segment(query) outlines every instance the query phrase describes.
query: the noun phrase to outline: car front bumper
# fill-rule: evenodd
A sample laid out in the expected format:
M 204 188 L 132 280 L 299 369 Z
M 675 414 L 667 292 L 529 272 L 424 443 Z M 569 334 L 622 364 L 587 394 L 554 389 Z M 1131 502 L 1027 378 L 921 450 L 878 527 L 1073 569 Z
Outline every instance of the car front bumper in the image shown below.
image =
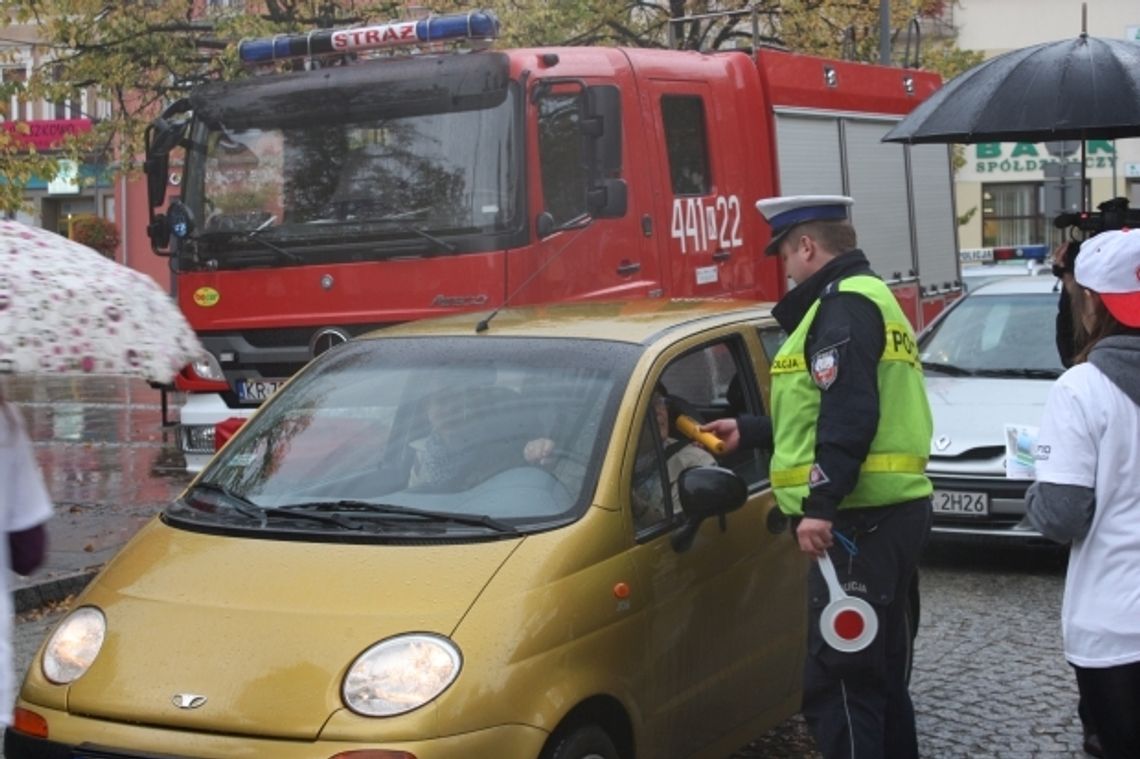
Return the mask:
M 366 744 L 321 740 L 309 742 L 248 736 L 182 731 L 152 726 L 120 723 L 76 716 L 22 702 L 18 705 L 45 718 L 49 729 L 48 739 L 29 736 L 8 728 L 4 737 L 4 756 L 8 759 L 213 759 L 330 759 L 346 752 L 358 751 L 371 759 L 439 759 L 458 756 L 533 759 L 539 755 L 549 734 L 537 728 L 517 724 L 500 726 L 422 741 L 406 740 Z

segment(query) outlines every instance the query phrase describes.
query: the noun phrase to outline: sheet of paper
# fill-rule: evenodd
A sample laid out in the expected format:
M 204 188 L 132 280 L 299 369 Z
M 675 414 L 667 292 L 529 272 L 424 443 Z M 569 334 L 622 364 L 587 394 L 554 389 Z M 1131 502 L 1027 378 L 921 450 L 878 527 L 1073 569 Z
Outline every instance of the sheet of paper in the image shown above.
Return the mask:
M 1034 452 L 1038 431 L 1037 427 L 1024 425 L 1006 424 L 1005 428 L 1006 452 L 1006 476 L 1010 479 L 1035 479 L 1035 465 Z

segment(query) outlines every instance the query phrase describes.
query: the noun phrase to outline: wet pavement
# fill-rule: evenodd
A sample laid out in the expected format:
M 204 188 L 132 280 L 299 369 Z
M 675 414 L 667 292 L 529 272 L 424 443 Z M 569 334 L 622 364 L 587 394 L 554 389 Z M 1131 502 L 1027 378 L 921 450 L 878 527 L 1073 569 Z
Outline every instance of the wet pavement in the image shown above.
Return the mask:
M 55 504 L 55 516 L 48 525 L 49 549 L 46 564 L 30 577 L 12 577 L 17 611 L 33 608 L 81 589 L 99 567 L 114 555 L 138 529 L 189 482 L 172 426 L 163 426 L 162 394 L 142 380 L 122 378 L 20 377 L 0 377 L 2 395 L 24 414 L 43 476 Z M 176 419 L 180 396 L 169 397 L 168 419 Z

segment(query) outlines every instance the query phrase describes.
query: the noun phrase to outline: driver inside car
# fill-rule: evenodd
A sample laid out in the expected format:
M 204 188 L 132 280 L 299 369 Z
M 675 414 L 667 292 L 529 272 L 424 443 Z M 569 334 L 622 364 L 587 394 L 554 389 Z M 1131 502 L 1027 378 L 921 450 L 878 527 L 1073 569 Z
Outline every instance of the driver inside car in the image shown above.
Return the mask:
M 664 449 L 665 461 L 673 507 L 675 511 L 680 509 L 678 481 L 681 473 L 688 468 L 717 465 L 716 459 L 706 450 L 684 438 L 679 439 L 671 436 L 670 411 L 667 392 L 663 384 L 658 383 L 653 392 L 651 408 Z M 666 519 L 670 512 L 661 489 L 661 483 L 657 466 L 656 452 L 650 456 L 640 456 L 635 468 L 634 485 L 631 495 L 633 513 L 636 523 L 643 527 Z

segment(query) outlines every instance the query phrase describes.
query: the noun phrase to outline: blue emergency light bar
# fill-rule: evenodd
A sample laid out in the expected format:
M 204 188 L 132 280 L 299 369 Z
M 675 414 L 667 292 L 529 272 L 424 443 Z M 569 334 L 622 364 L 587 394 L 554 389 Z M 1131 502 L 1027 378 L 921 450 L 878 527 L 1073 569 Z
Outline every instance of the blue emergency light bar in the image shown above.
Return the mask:
M 283 59 L 338 54 L 451 40 L 477 40 L 496 39 L 499 34 L 499 21 L 491 11 L 474 11 L 430 17 L 416 21 L 394 22 L 379 25 L 341 29 L 324 29 L 302 34 L 243 40 L 238 47 L 239 60 L 247 64 L 266 63 Z

